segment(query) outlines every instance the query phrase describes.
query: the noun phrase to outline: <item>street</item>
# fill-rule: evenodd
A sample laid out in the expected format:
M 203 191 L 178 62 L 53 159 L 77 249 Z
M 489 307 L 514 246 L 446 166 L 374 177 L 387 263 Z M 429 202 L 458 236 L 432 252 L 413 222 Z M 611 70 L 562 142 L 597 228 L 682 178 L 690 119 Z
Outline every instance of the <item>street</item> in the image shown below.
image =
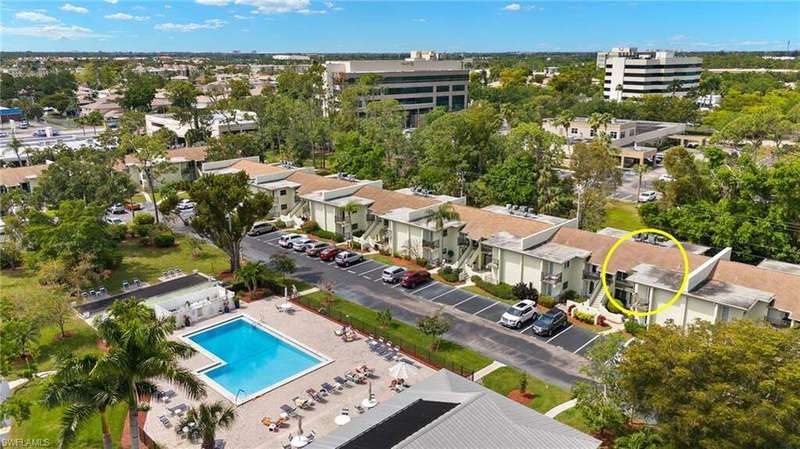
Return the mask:
M 509 305 L 434 281 L 407 290 L 398 284 L 390 285 L 383 283 L 380 278 L 385 265 L 370 259 L 347 268 L 341 268 L 332 262 L 323 262 L 300 253 L 280 248 L 276 243 L 282 233 L 273 233 L 244 240 L 242 246 L 246 258 L 267 261 L 270 255 L 278 253 L 287 254 L 297 262 L 297 271 L 292 275 L 307 282 L 316 284 L 324 279 L 333 283 L 334 292 L 348 300 L 376 310 L 390 309 L 395 319 L 413 325 L 418 318 L 443 308 L 443 314 L 454 323 L 446 337 L 503 363 L 523 369 L 548 382 L 567 388 L 584 377 L 577 371 L 586 360 L 581 356 L 593 344 L 601 339 L 597 333 L 572 325 L 551 337 L 538 337 L 531 332 L 530 321 L 517 331 L 499 325 L 498 320 Z

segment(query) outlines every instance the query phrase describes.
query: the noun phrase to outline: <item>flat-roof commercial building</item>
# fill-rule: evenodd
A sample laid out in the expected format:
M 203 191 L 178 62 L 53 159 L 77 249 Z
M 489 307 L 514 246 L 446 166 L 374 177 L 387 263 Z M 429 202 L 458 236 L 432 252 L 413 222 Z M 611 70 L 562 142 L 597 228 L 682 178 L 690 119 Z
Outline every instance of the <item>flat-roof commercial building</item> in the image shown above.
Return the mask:
M 211 137 L 218 137 L 224 134 L 229 134 L 254 131 L 258 128 L 257 115 L 253 112 L 237 110 L 231 110 L 227 111 L 219 111 L 213 112 L 208 124 L 207 129 Z M 189 123 L 182 122 L 172 114 L 145 114 L 146 134 L 151 135 L 160 129 L 165 128 L 174 132 L 178 136 L 179 143 L 184 141 L 186 134 L 191 128 Z
M 359 78 L 368 75 L 377 75 L 380 79 L 375 95 L 362 99 L 362 107 L 366 107 L 366 102 L 375 100 L 396 99 L 407 113 L 406 127 L 416 127 L 419 121 L 419 116 L 430 111 L 435 107 L 442 107 L 450 111 L 459 111 L 467 106 L 469 99 L 468 89 L 469 79 L 469 71 L 463 67 L 463 62 L 458 60 L 439 60 L 435 53 L 414 51 L 406 60 L 374 60 L 330 61 L 325 64 L 324 84 L 326 91 L 326 108 L 336 107 L 331 102 L 343 89 L 356 83 Z
M 702 59 L 697 57 L 677 57 L 673 51 L 639 51 L 635 48 L 616 48 L 609 52 L 600 52 L 597 56 L 597 67 L 605 69 L 604 90 L 604 98 L 617 101 L 624 99 L 653 95 L 668 96 L 685 96 L 690 91 L 698 87 L 702 68 Z
M 319 449 L 485 449 L 489 448 L 522 449 L 568 448 L 573 449 L 597 449 L 602 442 L 557 421 L 446 370 L 442 369 L 401 394 L 396 395 L 362 415 L 354 416 L 351 422 L 315 441 L 312 446 Z

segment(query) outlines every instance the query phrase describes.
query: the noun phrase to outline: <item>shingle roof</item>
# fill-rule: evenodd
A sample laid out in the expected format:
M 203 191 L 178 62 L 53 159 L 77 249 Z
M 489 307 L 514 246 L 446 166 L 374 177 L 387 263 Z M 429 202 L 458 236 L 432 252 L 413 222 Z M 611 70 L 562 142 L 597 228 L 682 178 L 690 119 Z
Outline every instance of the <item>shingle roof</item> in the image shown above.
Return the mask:
M 355 194 L 356 196 L 373 200 L 374 202 L 369 208 L 374 214 L 381 215 L 387 212 L 398 208 L 405 207 L 412 209 L 419 209 L 439 203 L 440 201 L 431 197 L 423 197 L 414 195 L 410 195 L 389 190 L 380 189 L 375 187 L 365 186 L 358 190 Z
M 301 187 L 297 190 L 300 195 L 322 190 L 330 190 L 353 185 L 353 182 L 348 181 L 336 178 L 326 177 L 300 171 L 297 171 L 286 178 L 289 180 L 301 184 Z
M 8 187 L 15 187 L 23 183 L 28 181 L 30 177 L 38 177 L 46 169 L 47 165 L 45 164 L 38 165 L 33 165 L 17 167 L 0 168 L 0 185 Z
M 254 178 L 260 175 L 279 173 L 287 171 L 286 169 L 278 166 L 265 164 L 258 162 L 243 159 L 236 162 L 230 166 L 231 169 L 235 169 L 243 171 L 248 174 L 249 177 Z
M 396 444 L 378 446 L 373 449 L 432 449 L 483 449 L 492 448 L 515 449 L 596 449 L 601 445 L 600 441 L 563 424 L 446 370 L 442 369 L 428 378 L 377 406 L 368 413 L 354 417 L 349 424 L 315 441 L 314 446 L 318 449 L 334 449 L 346 447 L 348 443 L 376 428 L 381 423 L 422 399 L 450 403 L 458 403 L 455 407 Z
M 800 276 L 761 268 L 737 262 L 723 260 L 718 263 L 712 275 L 713 280 L 724 282 L 773 293 L 775 298 L 773 307 L 790 313 L 794 320 L 800 319 Z
M 466 233 L 471 240 L 479 240 L 487 238 L 499 232 L 504 231 L 517 237 L 525 237 L 536 233 L 551 227 L 550 224 L 535 220 L 496 213 L 482 209 L 466 206 L 454 204 L 453 208 L 459 215 L 459 221 L 466 223 L 462 232 Z
M 177 159 L 181 159 L 199 161 L 205 161 L 207 153 L 206 146 L 199 146 L 197 147 L 186 147 L 167 150 L 166 155 L 166 159 L 171 161 Z M 132 154 L 127 154 L 125 157 L 125 164 L 130 165 L 135 165 L 139 164 L 139 160 Z
M 654 245 L 627 240 L 617 248 L 609 262 L 608 271 L 612 273 L 618 271 L 631 272 L 633 268 L 640 264 L 649 264 L 660 268 L 678 272 L 683 272 L 683 261 L 679 251 L 675 249 L 660 247 Z M 556 233 L 551 240 L 552 242 L 588 250 L 592 252 L 590 260 L 594 264 L 602 266 L 605 257 L 611 247 L 618 239 L 614 237 L 577 229 L 562 227 Z M 689 265 L 689 271 L 694 270 L 709 258 L 707 257 L 688 253 Z

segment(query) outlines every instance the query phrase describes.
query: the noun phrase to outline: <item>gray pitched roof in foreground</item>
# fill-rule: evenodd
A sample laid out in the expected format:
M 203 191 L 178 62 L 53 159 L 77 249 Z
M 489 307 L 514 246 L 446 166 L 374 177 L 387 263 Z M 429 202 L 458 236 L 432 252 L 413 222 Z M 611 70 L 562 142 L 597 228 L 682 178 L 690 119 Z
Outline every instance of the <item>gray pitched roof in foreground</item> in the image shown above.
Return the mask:
M 597 449 L 602 442 L 571 428 L 449 371 L 442 369 L 425 380 L 398 394 L 362 415 L 354 416 L 352 422 L 313 442 L 315 449 L 333 449 L 346 448 L 352 440 L 369 432 L 381 423 L 420 400 L 456 403 L 455 407 L 393 446 L 375 447 L 370 449 L 483 449 L 492 448 L 515 449 Z
M 171 293 L 205 283 L 212 283 L 213 281 L 204 275 L 197 273 L 192 273 L 177 278 L 168 280 L 134 290 L 130 290 L 111 296 L 78 304 L 77 309 L 81 312 L 87 312 L 94 313 L 107 308 L 111 306 L 114 302 L 132 298 L 142 300 Z

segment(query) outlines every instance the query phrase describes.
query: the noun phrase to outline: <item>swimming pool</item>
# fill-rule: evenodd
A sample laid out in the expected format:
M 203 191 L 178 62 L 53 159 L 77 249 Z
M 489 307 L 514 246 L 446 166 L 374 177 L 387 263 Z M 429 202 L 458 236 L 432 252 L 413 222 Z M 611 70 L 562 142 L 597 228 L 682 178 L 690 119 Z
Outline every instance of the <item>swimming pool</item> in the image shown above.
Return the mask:
M 241 316 L 183 336 L 203 353 L 215 360 L 214 364 L 199 371 L 198 374 L 230 400 L 238 405 L 301 376 L 329 362 L 327 358 L 315 353 L 276 331 L 265 326 L 246 316 Z

